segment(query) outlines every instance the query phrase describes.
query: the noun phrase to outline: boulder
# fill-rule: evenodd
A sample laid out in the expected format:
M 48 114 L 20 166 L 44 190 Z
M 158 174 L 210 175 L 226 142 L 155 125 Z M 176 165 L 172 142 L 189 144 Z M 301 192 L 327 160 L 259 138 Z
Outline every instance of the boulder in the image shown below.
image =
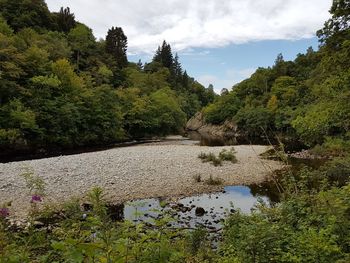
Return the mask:
M 209 124 L 206 123 L 203 114 L 204 113 L 198 112 L 187 122 L 186 126 L 186 130 L 189 131 L 195 131 L 201 134 L 202 135 L 225 138 L 233 138 L 238 136 L 238 129 L 236 124 L 234 121 L 226 120 L 223 124 L 219 125 Z
M 186 130 L 193 131 L 197 131 L 202 127 L 206 124 L 205 123 L 203 115 L 201 112 L 197 112 L 190 120 L 189 119 L 186 125 Z

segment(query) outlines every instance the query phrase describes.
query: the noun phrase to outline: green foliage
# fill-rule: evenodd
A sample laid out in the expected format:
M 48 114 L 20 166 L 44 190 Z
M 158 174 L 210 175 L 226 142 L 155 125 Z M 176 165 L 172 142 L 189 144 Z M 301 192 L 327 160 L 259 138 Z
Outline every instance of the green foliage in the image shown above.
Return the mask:
M 223 149 L 219 154 L 219 159 L 221 159 L 223 161 L 229 161 L 233 163 L 237 163 L 238 161 L 235 155 L 236 151 L 235 150 L 233 146 L 228 152 L 226 149 Z
M 63 8 L 57 13 L 50 13 L 43 0 L 29 1 L 25 0 L 17 1 L 0 0 L 0 149 L 5 154 L 18 151 L 29 152 L 51 150 L 55 151 L 64 148 L 112 143 L 128 139 L 167 135 L 183 129 L 186 119 L 191 117 L 204 106 L 213 101 L 215 96 L 213 89 L 207 89 L 183 72 L 179 57 L 172 55 L 170 44 L 164 44 L 163 58 L 144 65 L 127 62 L 127 38 L 124 34 L 122 28 L 113 28 L 109 30 L 105 40 L 96 41 L 91 29 L 75 20 L 75 15 L 67 8 Z
M 116 27 L 117 28 L 112 27 L 108 32 L 108 33 L 106 37 L 106 52 L 112 55 L 118 68 L 122 68 L 126 67 L 128 63 L 127 58 L 126 52 L 127 50 L 127 39 L 123 32 L 122 28 Z
M 210 123 L 217 124 L 223 123 L 227 119 L 231 120 L 235 116 L 238 111 L 241 104 L 240 101 L 234 93 L 230 93 L 222 96 L 213 104 L 208 105 L 204 110 L 205 120 Z
M 321 145 L 317 145 L 313 148 L 311 150 L 312 153 L 318 156 L 326 156 L 324 157 L 331 156 L 344 156 L 350 153 L 350 141 L 346 139 L 337 137 L 326 137 L 324 143 Z
M 284 198 L 278 206 L 269 207 L 262 203 L 252 215 L 244 215 L 239 212 L 232 214 L 225 223 L 224 244 L 221 248 L 221 252 L 227 258 L 236 258 L 243 262 L 339 262 L 345 262 L 349 258 L 348 227 L 350 222 L 347 213 L 350 204 L 348 196 L 350 190 L 349 185 L 345 183 L 342 188 L 331 187 L 334 182 L 334 178 L 330 178 L 329 172 L 333 170 L 334 165 L 330 164 L 318 171 L 303 170 L 298 174 L 299 180 L 289 173 L 281 183 L 281 186 L 284 190 Z M 338 166 L 335 170 L 340 171 Z
M 310 47 L 305 54 L 298 54 L 294 61 L 284 61 L 282 54 L 278 55 L 273 67 L 257 69 L 251 77 L 234 86 L 230 93 L 223 93 L 219 99 L 205 108 L 204 113 L 205 120 L 210 123 L 219 124 L 227 120 L 233 120 L 237 122 L 239 132 L 242 136 L 251 137 L 262 137 L 262 129 L 268 135 L 273 136 L 277 133 L 286 138 L 293 138 L 292 142 L 298 140 L 311 147 L 324 142 L 327 137 L 344 137 L 349 130 L 350 109 L 349 104 L 349 93 L 348 89 L 350 77 L 349 64 L 350 59 L 349 22 L 349 1 L 345 0 L 334 1 L 330 11 L 332 18 L 325 23 L 325 27 L 318 32 L 321 44 L 320 50 L 316 52 Z
M 30 192 L 30 194 L 34 194 L 43 196 L 45 193 L 45 183 L 41 177 L 34 175 L 34 172 L 31 170 L 27 168 L 20 176 L 23 177 L 26 183 L 26 186 L 27 188 Z
M 212 258 L 206 237 L 207 233 L 201 229 L 195 230 L 191 233 L 167 227 L 170 219 L 165 215 L 163 219 L 155 220 L 151 226 L 142 223 L 136 224 L 128 221 L 122 222 L 114 222 L 109 219 L 101 188 L 95 188 L 88 195 L 88 201 L 93 209 L 87 212 L 82 211 L 77 201 L 71 201 L 65 204 L 59 214 L 64 216 L 54 223 L 50 223 L 50 231 L 45 228 L 36 228 L 32 225 L 18 232 L 11 231 L 6 220 L 0 219 L 0 262 L 121 262 L 193 262 L 202 262 L 203 258 Z M 47 219 L 49 223 L 51 216 L 57 215 L 57 211 L 47 212 L 32 215 L 41 220 Z
M 232 163 L 237 163 L 238 160 L 237 159 L 235 155 L 235 149 L 232 147 L 229 151 L 225 149 L 224 149 L 219 153 L 218 157 L 213 153 L 207 153 L 209 154 L 203 153 L 203 152 L 198 155 L 198 158 L 202 160 L 202 162 L 210 162 L 215 166 L 221 166 L 223 161 L 228 161 Z
M 92 47 L 93 47 L 95 40 L 91 29 L 86 26 L 82 24 L 78 24 L 78 25 L 69 31 L 68 38 L 70 45 L 76 56 L 75 57 L 76 64 L 78 69 L 80 69 L 80 65 L 82 62 L 80 57 L 85 56 L 90 53 Z M 87 65 L 82 65 L 85 66 Z
M 222 164 L 221 158 L 220 160 L 214 153 L 204 154 L 206 153 L 200 153 L 198 156 L 198 158 L 202 160 L 202 162 L 210 162 L 215 166 L 221 166 Z
M 13 30 L 12 29 L 2 17 L 0 15 L 0 33 L 6 36 L 11 36 L 13 34 Z
M 63 32 L 68 33 L 71 29 L 75 27 L 76 23 L 74 14 L 70 13 L 70 9 L 69 7 L 65 8 L 61 7 L 60 12 L 56 14 L 56 18 L 57 26 L 58 30 Z
M 221 185 L 223 184 L 223 180 L 220 178 L 213 178 L 210 174 L 210 177 L 204 181 L 206 183 L 204 184 L 211 185 Z M 215 162 L 213 161 L 214 166 L 216 166 L 218 165 L 215 165 Z M 216 159 L 220 161 L 222 160 L 218 159 Z
M 248 136 L 257 137 L 264 135 L 264 131 L 266 131 L 273 126 L 273 116 L 269 110 L 263 107 L 255 107 L 257 108 L 249 107 L 241 108 L 235 117 L 235 120 L 239 127 L 246 132 Z
M 27 27 L 31 27 L 37 30 L 44 29 L 55 29 L 55 24 L 48 8 L 44 0 L 37 0 L 33 1 L 23 0 L 14 1 L 8 0 L 0 0 L 0 13 L 7 21 L 10 26 L 16 31 Z

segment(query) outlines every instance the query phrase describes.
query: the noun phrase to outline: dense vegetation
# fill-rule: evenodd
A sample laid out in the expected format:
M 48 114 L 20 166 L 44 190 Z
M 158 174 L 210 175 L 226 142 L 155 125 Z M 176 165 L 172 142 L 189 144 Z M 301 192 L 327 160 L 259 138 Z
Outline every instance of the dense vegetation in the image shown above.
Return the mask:
M 336 0 L 331 9 L 332 18 L 325 23 L 325 27 L 317 33 L 320 40 L 320 49 L 316 52 L 310 47 L 305 54 L 298 54 L 294 61 L 285 61 L 280 53 L 273 66 L 268 68 L 260 68 L 249 78 L 234 86 L 232 91 L 224 93 L 215 102 L 204 109 L 205 118 L 208 123 L 220 124 L 228 119 L 235 121 L 243 135 L 254 137 L 264 135 L 264 129 L 270 136 L 277 133 L 286 137 L 298 139 L 308 146 L 312 146 L 323 143 L 329 137 L 345 140 L 349 140 L 350 118 L 350 58 L 349 1 Z
M 43 0 L 28 1 L 24 0 L 15 1 L 0 0 L 0 151 L 11 150 L 31 150 L 76 147 L 86 145 L 105 144 L 128 139 L 154 136 L 177 132 L 184 126 L 185 120 L 213 100 L 215 95 L 212 89 L 206 89 L 183 71 L 177 55 L 173 56 L 170 45 L 165 42 L 159 47 L 152 61 L 147 64 L 127 62 L 127 38 L 120 27 L 112 27 L 108 32 L 105 40 L 96 40 L 91 29 L 76 20 L 69 8 L 63 8 L 57 13 L 50 13 Z

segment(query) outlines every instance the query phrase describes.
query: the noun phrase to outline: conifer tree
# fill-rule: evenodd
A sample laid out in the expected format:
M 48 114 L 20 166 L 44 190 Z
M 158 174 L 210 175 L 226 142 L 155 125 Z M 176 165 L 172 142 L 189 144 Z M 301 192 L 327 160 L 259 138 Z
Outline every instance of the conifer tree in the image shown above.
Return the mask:
M 122 68 L 126 67 L 128 63 L 126 51 L 127 51 L 127 38 L 124 33 L 121 27 L 112 27 L 108 32 L 106 39 L 106 52 L 110 54 L 111 54 L 116 61 L 117 67 L 121 69 Z
M 61 7 L 60 11 L 57 15 L 57 22 L 58 30 L 66 33 L 70 31 L 71 29 L 75 27 L 76 23 L 75 19 L 75 15 L 72 13 L 70 13 L 70 9 L 69 7 L 65 8 Z
M 168 68 L 171 72 L 173 70 L 174 60 L 172 53 L 170 44 L 168 44 L 164 39 L 162 46 L 158 48 L 153 59 L 154 62 L 158 62 L 162 64 L 163 66 Z

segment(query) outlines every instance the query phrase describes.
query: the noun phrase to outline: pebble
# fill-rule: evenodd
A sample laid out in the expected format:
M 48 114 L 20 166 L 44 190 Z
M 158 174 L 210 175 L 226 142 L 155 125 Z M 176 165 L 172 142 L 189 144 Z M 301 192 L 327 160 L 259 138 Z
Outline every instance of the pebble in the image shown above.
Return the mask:
M 23 178 L 19 176 L 27 167 L 31 170 L 45 182 L 46 202 L 63 202 L 75 197 L 84 197 L 93 188 L 97 186 L 104 188 L 105 198 L 112 202 L 122 202 L 135 199 L 157 197 L 161 196 L 168 197 L 188 196 L 199 193 L 222 190 L 222 186 L 210 186 L 203 183 L 198 183 L 192 178 L 196 175 L 201 174 L 202 178 L 217 177 L 225 180 L 225 185 L 242 185 L 263 182 L 271 170 L 281 169 L 284 165 L 277 161 L 261 159 L 259 155 L 270 148 L 266 146 L 253 146 L 249 145 L 235 146 L 238 163 L 224 162 L 223 166 L 219 169 L 209 163 L 202 163 L 198 156 L 202 152 L 219 154 L 222 149 L 230 150 L 231 146 L 210 147 L 193 145 L 161 145 L 153 144 L 116 148 L 102 151 L 83 153 L 79 154 L 0 164 L 0 179 L 1 199 L 3 203 L 13 201 L 11 209 L 18 217 L 25 216 L 30 206 L 30 195 Z

